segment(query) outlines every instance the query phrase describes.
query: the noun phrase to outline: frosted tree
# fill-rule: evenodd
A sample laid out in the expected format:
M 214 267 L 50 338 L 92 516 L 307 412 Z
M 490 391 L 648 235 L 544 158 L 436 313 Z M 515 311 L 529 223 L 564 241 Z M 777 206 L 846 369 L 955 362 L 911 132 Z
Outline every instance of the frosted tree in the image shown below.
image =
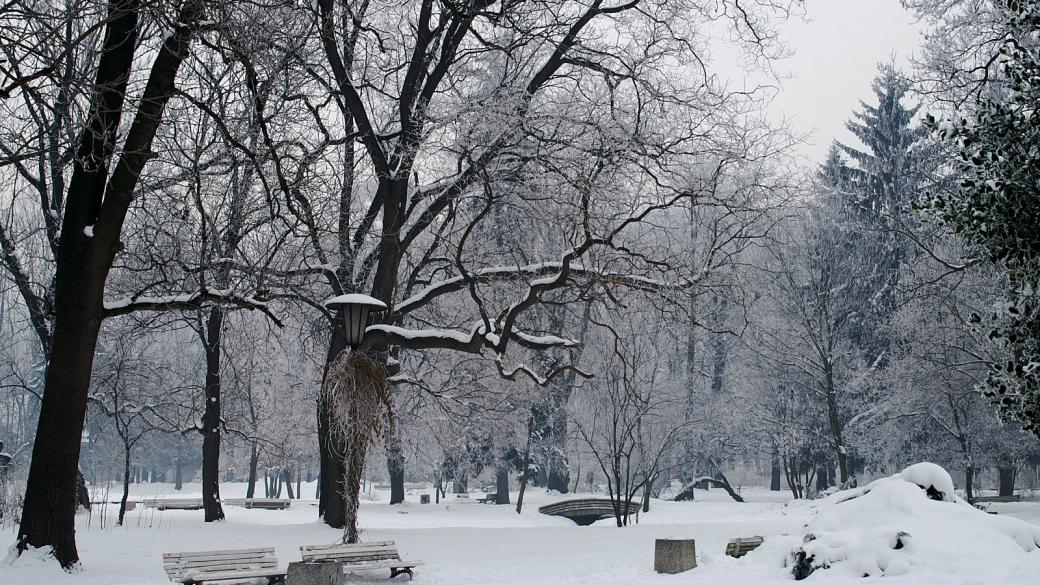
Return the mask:
M 994 82 L 1007 88 L 973 102 L 970 114 L 955 121 L 941 121 L 930 115 L 926 122 L 940 137 L 955 144 L 958 188 L 931 193 L 920 205 L 929 217 L 937 219 L 951 232 L 962 235 L 987 260 L 1000 268 L 1006 283 L 1005 301 L 996 310 L 980 311 L 972 319 L 989 328 L 989 336 L 1001 350 L 1000 358 L 992 361 L 982 389 L 997 404 L 1004 418 L 1020 421 L 1026 429 L 1040 436 L 1040 327 L 1040 306 L 1036 293 L 1040 280 L 1040 201 L 1036 187 L 1040 171 L 1040 158 L 1036 155 L 1040 139 L 1040 127 L 1035 112 L 1040 99 L 1040 53 L 1035 45 L 1023 39 L 1032 39 L 1040 28 L 1040 5 L 1032 1 L 1010 3 L 1002 11 L 1008 32 L 996 58 L 1000 65 L 1001 79 Z

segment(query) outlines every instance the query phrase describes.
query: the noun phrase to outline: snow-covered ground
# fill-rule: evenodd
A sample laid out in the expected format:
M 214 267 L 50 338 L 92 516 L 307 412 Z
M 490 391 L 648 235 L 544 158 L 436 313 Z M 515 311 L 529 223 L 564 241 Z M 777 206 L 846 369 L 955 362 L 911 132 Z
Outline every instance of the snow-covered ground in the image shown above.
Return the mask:
M 450 496 L 440 504 L 419 505 L 419 490 L 409 493 L 409 503 L 392 507 L 386 504 L 387 493 L 373 489 L 362 506 L 361 519 L 364 540 L 395 540 L 404 558 L 424 561 L 412 581 L 417 585 L 504 585 L 588 584 L 602 585 L 685 584 L 766 585 L 793 582 L 783 560 L 815 519 L 824 519 L 830 504 L 802 502 L 788 503 L 786 493 L 744 489 L 745 504 L 734 503 L 720 490 L 698 491 L 699 502 L 653 502 L 651 512 L 642 516 L 638 525 L 617 529 L 610 519 L 589 527 L 579 527 L 567 520 L 538 514 L 537 506 L 562 498 L 535 489 L 526 493 L 524 513 L 518 516 L 512 506 L 487 505 Z M 282 565 L 299 558 L 299 545 L 336 542 L 341 533 L 318 522 L 314 500 L 300 500 L 284 511 L 250 510 L 226 505 L 227 521 L 206 526 L 201 511 L 158 511 L 140 506 L 128 513 L 125 527 L 112 527 L 116 506 L 109 508 L 104 530 L 97 515 L 79 517 L 77 537 L 83 570 L 70 575 L 30 554 L 0 564 L 0 583 L 91 585 L 150 584 L 168 583 L 161 564 L 162 552 L 273 546 Z M 991 533 L 950 538 L 950 546 L 969 548 L 947 550 L 949 571 L 942 564 L 926 563 L 904 574 L 865 579 L 839 568 L 818 571 L 805 582 L 836 585 L 856 583 L 1022 585 L 1040 583 L 1040 554 L 993 542 Z M 652 569 L 655 538 L 696 538 L 699 568 L 679 575 L 656 575 Z M 729 538 L 754 535 L 768 536 L 765 546 L 740 560 L 722 555 Z M 167 484 L 135 485 L 131 498 L 191 497 L 200 495 L 197 483 L 175 493 Z M 1040 501 L 993 505 L 1004 520 L 1014 515 L 1035 523 L 1040 517 Z M 928 539 L 947 530 L 967 530 L 976 519 L 970 509 L 947 527 L 929 524 Z M 386 570 L 353 576 L 349 582 L 388 583 Z M 221 491 L 225 498 L 244 497 L 244 484 L 224 484 Z M 911 510 L 894 509 L 884 518 L 887 523 L 905 513 L 908 519 L 916 517 Z M 304 486 L 303 494 L 314 496 L 313 484 Z M 14 542 L 13 527 L 1 537 Z M 856 513 L 876 513 L 869 506 Z M 934 521 L 917 517 L 917 525 Z M 978 538 L 978 548 L 967 544 Z

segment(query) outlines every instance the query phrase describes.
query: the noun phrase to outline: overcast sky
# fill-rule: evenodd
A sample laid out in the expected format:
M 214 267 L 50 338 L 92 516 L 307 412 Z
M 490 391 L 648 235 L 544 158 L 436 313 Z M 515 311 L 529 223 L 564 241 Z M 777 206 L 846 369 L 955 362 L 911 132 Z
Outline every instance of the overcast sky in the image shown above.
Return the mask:
M 813 132 L 810 142 L 800 150 L 814 162 L 821 162 L 834 138 L 850 143 L 851 135 L 844 127 L 845 122 L 859 105 L 859 99 L 869 100 L 871 95 L 870 84 L 876 73 L 878 63 L 888 61 L 894 54 L 897 64 L 906 69 L 908 57 L 915 53 L 920 41 L 920 29 L 908 12 L 901 7 L 899 0 L 808 0 L 808 21 L 794 20 L 784 26 L 785 36 L 794 52 L 793 56 L 779 64 L 777 70 L 790 73 L 772 107 L 776 115 L 786 115 L 798 132 Z

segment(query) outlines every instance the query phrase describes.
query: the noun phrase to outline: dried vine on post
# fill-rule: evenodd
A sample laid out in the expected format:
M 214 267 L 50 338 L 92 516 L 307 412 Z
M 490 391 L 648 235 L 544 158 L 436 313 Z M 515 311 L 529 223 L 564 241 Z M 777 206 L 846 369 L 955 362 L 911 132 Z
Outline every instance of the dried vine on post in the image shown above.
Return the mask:
M 341 434 L 344 439 L 346 467 L 344 481 L 345 508 L 347 513 L 343 539 L 345 543 L 358 543 L 357 512 L 359 503 L 360 483 L 368 446 L 379 437 L 385 424 L 392 422 L 394 415 L 385 374 L 381 365 L 361 351 L 344 351 L 339 354 L 330 368 L 322 389 L 323 397 L 331 407 L 334 424 L 332 432 Z

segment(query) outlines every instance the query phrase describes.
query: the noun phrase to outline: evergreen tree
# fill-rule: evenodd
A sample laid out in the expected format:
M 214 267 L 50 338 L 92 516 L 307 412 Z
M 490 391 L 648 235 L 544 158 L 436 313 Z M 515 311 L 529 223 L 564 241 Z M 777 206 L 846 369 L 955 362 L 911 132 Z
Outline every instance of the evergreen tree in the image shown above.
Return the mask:
M 913 154 L 915 145 L 925 132 L 921 127 L 913 125 L 919 106 L 908 107 L 904 104 L 910 83 L 892 64 L 881 65 L 872 86 L 878 106 L 861 101 L 861 110 L 853 113 L 854 118 L 846 122 L 846 126 L 864 145 L 864 150 L 838 142 L 838 147 L 855 163 L 855 167 L 846 167 L 841 178 L 852 197 L 846 202 L 848 209 L 862 220 L 870 222 L 881 222 L 885 216 L 899 213 L 909 203 L 918 178 Z
M 941 137 L 954 142 L 959 159 L 956 163 L 962 182 L 950 193 L 933 194 L 918 206 L 934 215 L 950 230 L 982 249 L 990 261 L 1001 267 L 1006 277 L 1007 297 L 1004 307 L 987 316 L 973 315 L 973 319 L 990 327 L 989 337 L 1002 349 L 1003 358 L 991 364 L 989 376 L 982 385 L 982 391 L 996 402 L 1004 419 L 1021 421 L 1026 429 L 1040 437 L 1040 300 L 1035 293 L 1040 285 L 1040 110 L 1040 49 L 1014 40 L 1035 38 L 1040 29 L 1040 2 L 1033 0 L 1009 0 L 1004 4 L 1011 34 L 1000 55 L 1003 78 L 991 82 L 1003 88 L 978 98 L 970 117 L 954 122 L 939 122 L 929 115 L 925 123 Z

